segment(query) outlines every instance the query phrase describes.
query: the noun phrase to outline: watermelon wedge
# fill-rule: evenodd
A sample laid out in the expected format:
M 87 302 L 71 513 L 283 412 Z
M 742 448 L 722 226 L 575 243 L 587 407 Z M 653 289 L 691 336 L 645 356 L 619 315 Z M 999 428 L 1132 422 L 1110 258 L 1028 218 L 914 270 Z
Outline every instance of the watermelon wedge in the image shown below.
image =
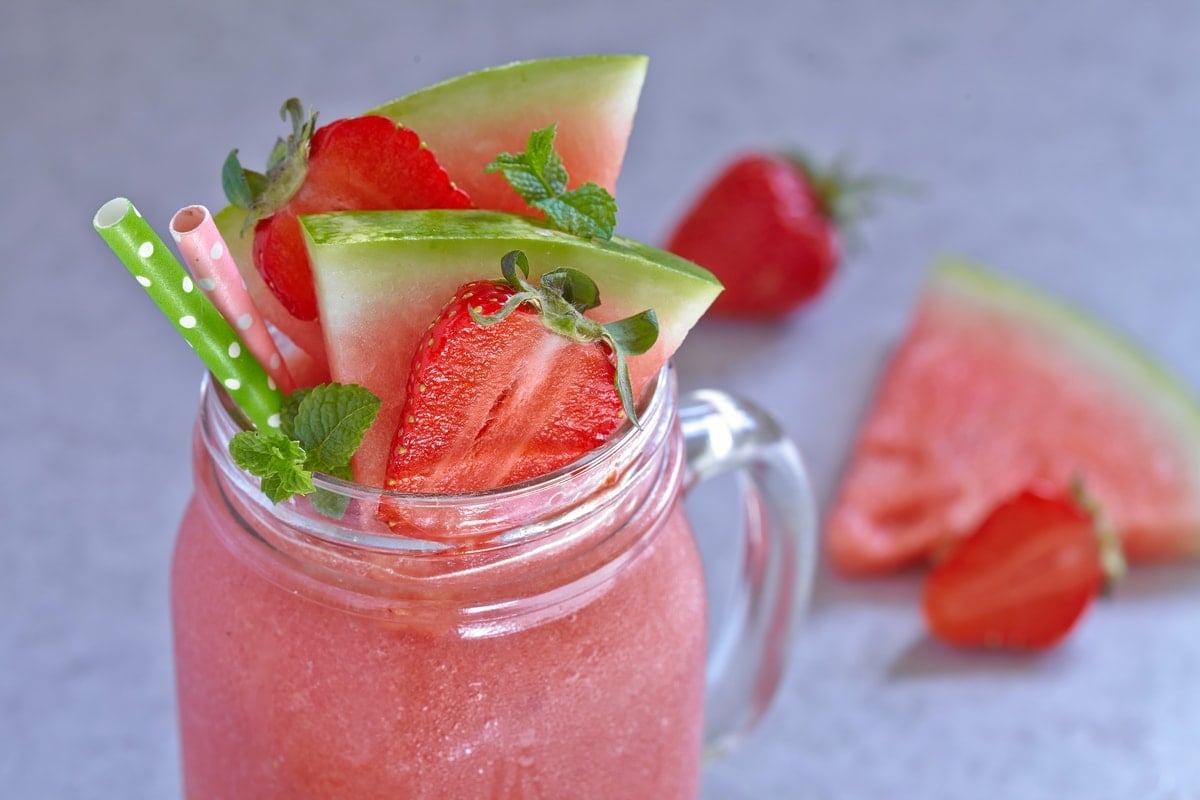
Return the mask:
M 1096 320 L 1027 287 L 966 263 L 945 263 L 934 269 L 908 332 L 891 359 L 862 428 L 825 527 L 826 546 L 835 566 L 847 574 L 881 573 L 923 560 L 973 529 L 988 510 L 1034 480 L 1065 486 L 1078 474 L 1115 524 L 1131 560 L 1200 555 L 1200 411 L 1188 391 L 1137 347 Z
M 591 180 L 614 194 L 647 68 L 647 57 L 638 55 L 588 55 L 519 62 L 466 74 L 381 105 L 366 113 L 386 116 L 418 133 L 456 184 L 469 195 L 477 208 L 529 214 L 529 209 L 500 174 L 484 174 L 484 168 L 501 152 L 523 152 L 529 132 L 557 123 L 555 146 L 570 176 L 569 189 Z
M 633 389 L 639 393 L 659 371 L 722 288 L 709 272 L 665 251 L 618 237 L 609 242 L 584 239 L 554 230 L 531 218 L 494 211 L 447 211 L 346 212 L 302 217 L 314 272 L 319 308 L 326 332 L 332 380 L 366 386 L 383 400 L 383 407 L 354 460 L 357 481 L 381 486 L 388 449 L 399 421 L 409 366 L 424 332 L 459 286 L 471 280 L 499 278 L 502 255 L 516 248 L 527 253 L 533 280 L 546 271 L 567 265 L 584 271 L 598 284 L 601 301 L 593 316 L 606 323 L 653 307 L 661 325 L 658 341 L 650 351 L 629 361 Z

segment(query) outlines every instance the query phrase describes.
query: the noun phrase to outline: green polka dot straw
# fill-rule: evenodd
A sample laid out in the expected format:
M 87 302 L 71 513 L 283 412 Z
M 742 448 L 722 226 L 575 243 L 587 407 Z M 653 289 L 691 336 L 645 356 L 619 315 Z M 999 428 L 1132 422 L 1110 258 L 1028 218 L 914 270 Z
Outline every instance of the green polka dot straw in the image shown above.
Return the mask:
M 116 198 L 104 204 L 96 214 L 93 223 L 96 230 L 189 344 L 218 381 L 260 430 L 278 429 L 281 395 L 263 367 L 243 344 L 238 335 L 207 297 L 197 289 L 191 277 L 128 199 Z

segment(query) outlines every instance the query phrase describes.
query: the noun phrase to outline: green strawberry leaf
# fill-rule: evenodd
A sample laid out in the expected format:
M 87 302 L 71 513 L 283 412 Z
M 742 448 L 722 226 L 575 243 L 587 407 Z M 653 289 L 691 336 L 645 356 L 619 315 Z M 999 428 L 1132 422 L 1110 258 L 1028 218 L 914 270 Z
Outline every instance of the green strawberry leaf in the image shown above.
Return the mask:
M 280 109 L 280 118 L 290 122 L 292 130 L 286 138 L 278 137 L 269 155 L 265 174 L 246 169 L 240 163 L 237 149 L 231 150 L 222 167 L 221 178 L 223 191 L 231 204 L 243 208 L 248 212 L 242 229 L 243 233 L 254 226 L 259 220 L 269 217 L 286 204 L 303 183 L 306 175 L 309 144 L 316 129 L 317 114 L 311 110 L 306 114 L 299 100 L 290 97 Z
M 603 326 L 603 338 L 613 350 L 616 368 L 614 381 L 626 415 L 634 425 L 640 425 L 633 402 L 633 394 L 628 367 L 628 357 L 644 354 L 656 343 L 659 333 L 659 325 L 653 308 Z
M 566 191 L 568 175 L 560 157 L 553 147 L 556 125 L 532 131 L 527 139 L 526 150 L 521 153 L 502 153 L 484 169 L 488 173 L 500 172 L 527 204 L 542 211 L 552 225 L 560 230 L 587 238 L 611 239 L 615 228 L 617 208 L 615 200 L 605 189 L 594 183 L 587 183 L 571 191 Z
M 608 338 L 616 349 L 628 356 L 640 355 L 648 351 L 657 341 L 659 328 L 655 312 L 651 308 L 627 318 L 609 323 L 603 326 Z
M 600 297 L 598 288 L 594 281 L 584 273 L 572 268 L 564 267 L 544 274 L 541 279 L 541 287 L 559 295 L 578 311 L 582 313 L 600 305 Z
M 893 193 L 912 194 L 920 190 L 919 184 L 896 176 L 876 174 L 860 174 L 851 165 L 845 156 L 839 156 L 827 163 L 821 163 L 800 150 L 781 153 L 801 172 L 812 188 L 820 212 L 835 224 L 840 234 L 852 248 L 861 244 L 859 232 L 860 223 L 875 213 L 875 202 L 882 194 Z
M 527 290 L 528 286 L 522 280 L 528 278 L 530 270 L 528 259 L 525 253 L 520 250 L 513 250 L 506 253 L 501 260 L 501 271 L 505 282 L 518 291 Z M 516 273 L 520 270 L 520 276 Z
M 600 305 L 599 289 L 592 278 L 582 271 L 569 267 L 561 267 L 543 274 L 538 287 L 531 286 L 525 279 L 529 274 L 529 263 L 524 251 L 515 250 L 507 253 L 501 258 L 501 270 L 505 282 L 515 291 L 498 311 L 490 315 L 482 315 L 473 308 L 467 310 L 476 323 L 484 326 L 498 323 L 521 306 L 528 303 L 537 309 L 540 322 L 546 329 L 571 340 L 582 343 L 602 341 L 612 350 L 615 366 L 614 384 L 619 394 L 625 414 L 635 425 L 639 424 L 635 408 L 627 358 L 645 353 L 657 342 L 659 327 L 654 309 L 649 309 L 626 318 L 602 325 L 583 313 Z
M 232 149 L 223 165 L 221 178 L 223 191 L 232 205 L 250 209 L 258 200 L 266 186 L 267 180 L 265 175 L 243 168 L 238 157 L 238 149 Z

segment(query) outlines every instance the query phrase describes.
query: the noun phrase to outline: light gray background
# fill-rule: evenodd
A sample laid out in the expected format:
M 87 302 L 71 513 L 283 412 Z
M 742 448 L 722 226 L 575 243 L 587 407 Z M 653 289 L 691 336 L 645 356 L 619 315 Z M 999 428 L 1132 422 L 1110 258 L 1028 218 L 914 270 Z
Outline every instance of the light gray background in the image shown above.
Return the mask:
M 845 151 L 866 169 L 914 178 L 923 193 L 890 199 L 828 294 L 807 311 L 774 325 L 701 324 L 677 359 L 684 384 L 735 389 L 775 412 L 806 452 L 820 497 L 827 500 L 883 357 L 900 332 L 931 257 L 948 252 L 972 256 L 1034 281 L 1114 321 L 1199 387 L 1200 3 L 742 1 L 709 11 L 702 3 L 442 2 L 84 2 L 7 0 L 0 25 L 0 408 L 0 532 L 0 795 L 15 798 L 172 798 L 179 792 L 166 589 L 173 530 L 189 491 L 188 437 L 200 371 L 193 358 L 91 230 L 91 215 L 107 198 L 127 194 L 161 232 L 176 209 L 195 202 L 220 206 L 219 167 L 228 149 L 241 146 L 246 163 L 260 163 L 281 125 L 274 113 L 284 98 L 297 94 L 331 120 L 468 69 L 524 58 L 596 51 L 648 52 L 652 63 L 620 188 L 622 233 L 655 242 L 717 164 L 741 147 L 801 144 L 822 157 Z M 1200 796 L 1196 733 L 1200 728 L 1200 577 L 1194 565 L 1137 568 L 1114 602 L 1097 607 L 1065 647 L 1038 658 L 959 654 L 928 641 L 917 616 L 918 575 L 855 584 L 822 572 L 779 702 L 745 749 L 709 771 L 707 798 L 1192 798 Z

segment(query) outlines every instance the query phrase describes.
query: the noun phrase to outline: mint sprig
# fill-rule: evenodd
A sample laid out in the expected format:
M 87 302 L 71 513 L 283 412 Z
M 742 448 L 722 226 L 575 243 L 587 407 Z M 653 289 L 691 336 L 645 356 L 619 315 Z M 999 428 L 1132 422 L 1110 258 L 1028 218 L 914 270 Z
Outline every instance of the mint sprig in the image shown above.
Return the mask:
M 307 455 L 303 447 L 297 442 L 278 431 L 265 432 L 256 430 L 240 432 L 234 436 L 229 445 L 230 454 L 238 466 L 261 478 L 261 489 L 273 503 L 278 503 L 296 494 L 307 494 L 314 491 L 311 472 L 304 467 Z
M 593 182 L 585 183 L 573 190 L 567 191 L 568 174 L 553 144 L 556 133 L 556 124 L 532 131 L 528 138 L 525 151 L 520 153 L 502 153 L 484 169 L 488 173 L 501 172 L 513 188 L 529 205 L 542 211 L 553 226 L 563 231 L 587 238 L 611 239 L 615 228 L 617 208 L 615 200 L 604 188 Z
M 280 431 L 267 432 L 259 430 L 238 432 L 230 442 L 230 453 L 237 465 L 260 478 L 263 491 L 274 504 L 298 494 L 311 494 L 311 503 L 321 512 L 332 517 L 340 517 L 345 511 L 348 500 L 343 496 L 315 488 L 312 479 L 313 472 L 320 472 L 344 479 L 351 479 L 350 461 L 382 405 L 378 397 L 362 386 L 331 383 L 291 392 L 282 403 Z
M 659 326 L 653 308 L 620 320 L 602 324 L 588 317 L 583 313 L 600 305 L 599 290 L 592 278 L 577 269 L 562 267 L 542 275 L 538 287 L 528 283 L 530 270 L 527 256 L 523 251 L 513 250 L 502 256 L 501 267 L 503 279 L 515 292 L 495 314 L 484 315 L 469 307 L 469 312 L 475 323 L 486 326 L 500 322 L 522 305 L 528 304 L 536 308 L 542 325 L 550 331 L 580 343 L 603 342 L 613 353 L 615 364 L 614 384 L 626 415 L 634 425 L 639 425 L 627 361 L 628 357 L 644 354 L 656 343 L 659 333 Z

